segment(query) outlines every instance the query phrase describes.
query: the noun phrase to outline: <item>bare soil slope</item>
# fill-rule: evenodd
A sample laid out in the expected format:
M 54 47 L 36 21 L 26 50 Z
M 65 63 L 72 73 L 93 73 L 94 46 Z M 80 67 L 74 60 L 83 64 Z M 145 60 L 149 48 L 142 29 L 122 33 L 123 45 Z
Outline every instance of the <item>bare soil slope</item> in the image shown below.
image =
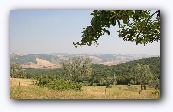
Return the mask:
M 40 59 L 41 58 L 36 58 L 37 63 L 36 64 L 32 62 L 27 63 L 27 65 L 22 65 L 23 68 L 46 68 L 44 69 L 49 68 L 53 68 L 51 69 L 56 68 L 60 68 L 60 65 L 53 64 L 46 60 Z

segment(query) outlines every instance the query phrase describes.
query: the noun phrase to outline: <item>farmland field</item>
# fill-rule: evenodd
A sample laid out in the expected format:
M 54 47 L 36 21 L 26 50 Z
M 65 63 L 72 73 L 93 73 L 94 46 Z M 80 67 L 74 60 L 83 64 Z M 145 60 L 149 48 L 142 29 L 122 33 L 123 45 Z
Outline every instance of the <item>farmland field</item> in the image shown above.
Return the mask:
M 82 91 L 75 91 L 71 90 L 67 91 L 58 91 L 49 89 L 45 87 L 41 87 L 34 85 L 32 80 L 28 79 L 12 78 L 10 78 L 10 98 L 13 99 L 160 99 L 160 91 L 157 91 L 153 88 L 151 88 L 147 86 L 147 90 L 143 90 L 139 95 L 140 86 L 138 85 L 126 86 L 128 85 L 116 85 L 111 88 L 107 88 L 104 86 L 84 86 L 82 87 Z

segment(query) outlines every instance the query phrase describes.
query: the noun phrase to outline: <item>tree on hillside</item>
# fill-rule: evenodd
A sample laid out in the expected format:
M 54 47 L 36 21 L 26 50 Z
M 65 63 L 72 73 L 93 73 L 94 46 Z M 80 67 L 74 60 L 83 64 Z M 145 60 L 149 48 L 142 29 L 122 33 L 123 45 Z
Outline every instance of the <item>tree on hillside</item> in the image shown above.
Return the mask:
M 149 66 L 150 65 L 145 65 L 137 64 L 136 68 L 136 72 L 135 70 L 137 76 L 136 77 L 137 83 L 138 81 L 141 85 L 141 90 L 143 90 L 143 87 L 145 91 L 146 89 L 146 84 L 147 84 L 152 80 L 154 76 L 151 72 Z
M 92 67 L 92 62 L 91 64 L 92 60 L 90 58 L 86 58 L 84 61 L 82 69 L 82 73 L 84 78 L 89 80 L 91 78 L 92 70 L 91 65 Z
M 10 62 L 10 77 L 17 78 L 24 78 L 25 73 L 20 65 L 14 62 Z
M 157 90 L 158 89 L 160 89 L 160 80 L 159 76 L 156 75 L 156 76 L 152 78 L 149 82 L 149 86 L 153 87 Z
M 119 32 L 119 35 L 118 35 L 121 39 L 122 37 L 124 41 L 129 41 L 136 42 L 136 46 L 138 44 L 144 44 L 151 43 L 154 41 L 159 41 L 160 39 L 160 10 L 153 11 L 149 10 L 94 10 L 91 14 L 93 17 L 91 21 L 91 26 L 87 26 L 86 28 L 83 28 L 82 37 L 81 42 L 73 42 L 76 48 L 78 44 L 79 45 L 86 45 L 91 46 L 93 43 L 94 41 L 94 44 L 98 45 L 98 39 L 106 33 L 106 34 L 110 35 L 110 31 L 107 29 L 111 26 L 119 25 L 119 30 L 116 32 Z
M 74 58 L 67 60 L 69 61 L 64 61 L 62 64 L 63 71 L 65 76 L 70 77 L 72 81 L 78 82 L 80 77 L 83 79 L 87 79 L 91 77 L 92 70 L 91 65 L 91 59 L 88 58 L 84 59 L 81 57 L 74 57 Z

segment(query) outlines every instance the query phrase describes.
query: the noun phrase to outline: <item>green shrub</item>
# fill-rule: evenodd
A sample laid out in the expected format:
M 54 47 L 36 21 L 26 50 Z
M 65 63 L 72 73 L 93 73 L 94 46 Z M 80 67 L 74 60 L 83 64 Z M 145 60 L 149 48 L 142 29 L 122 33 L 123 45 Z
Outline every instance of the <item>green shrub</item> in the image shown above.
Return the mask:
M 95 83 L 91 84 L 95 87 L 97 86 L 97 83 Z
M 89 81 L 83 81 L 83 86 L 89 86 L 90 85 Z
M 61 91 L 67 90 L 71 90 L 80 91 L 82 87 L 82 84 L 74 82 L 70 80 L 66 80 L 62 78 L 55 79 L 47 78 L 40 78 L 37 83 L 38 86 L 44 87 L 48 87 L 50 89 Z

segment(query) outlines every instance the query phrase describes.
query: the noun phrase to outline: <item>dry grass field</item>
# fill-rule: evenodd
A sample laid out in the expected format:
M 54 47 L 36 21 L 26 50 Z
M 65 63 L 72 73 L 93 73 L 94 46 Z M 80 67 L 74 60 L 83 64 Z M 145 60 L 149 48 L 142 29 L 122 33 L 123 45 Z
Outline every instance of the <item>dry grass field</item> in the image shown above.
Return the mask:
M 139 95 L 140 86 L 138 85 L 134 85 L 129 87 L 125 85 L 118 85 L 114 86 L 111 88 L 106 88 L 103 86 L 86 86 L 82 87 L 82 91 L 59 91 L 51 90 L 45 87 L 46 88 L 44 88 L 34 85 L 32 80 L 28 79 L 10 78 L 10 98 L 13 99 L 160 99 L 160 92 L 155 92 L 154 88 L 149 88 L 147 85 L 147 90 L 143 90 Z

